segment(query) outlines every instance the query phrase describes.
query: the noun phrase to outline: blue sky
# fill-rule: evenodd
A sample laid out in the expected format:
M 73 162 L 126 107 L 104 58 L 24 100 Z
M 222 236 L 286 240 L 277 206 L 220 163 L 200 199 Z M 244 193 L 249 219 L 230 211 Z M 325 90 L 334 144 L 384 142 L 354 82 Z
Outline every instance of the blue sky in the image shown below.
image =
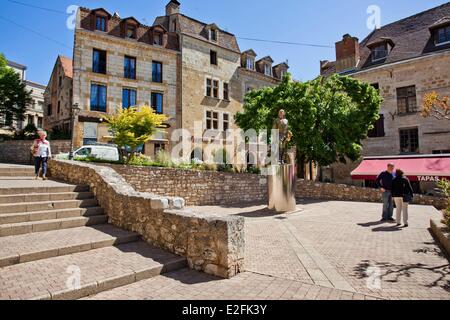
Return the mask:
M 362 39 L 371 31 L 367 27 L 368 14 L 366 9 L 371 5 L 377 5 L 381 10 L 381 21 L 383 25 L 448 2 L 440 0 L 318 0 L 314 1 L 292 0 L 248 0 L 244 2 L 240 0 L 180 0 L 182 13 L 205 22 L 214 22 L 222 28 L 240 37 L 315 44 L 334 47 L 334 43 L 342 38 L 342 34 L 349 33 Z M 70 15 L 65 12 L 70 5 L 78 5 L 90 8 L 103 7 L 111 12 L 117 11 L 123 17 L 134 16 L 144 24 L 152 24 L 155 17 L 164 14 L 164 8 L 168 0 L 134 0 L 130 1 L 110 0 L 87 1 L 83 0 L 49 0 L 45 1 L 19 0 L 0 0 L 1 5 L 0 16 L 0 50 L 9 59 L 28 66 L 27 80 L 47 84 L 53 65 L 58 54 L 72 57 L 73 31 L 67 28 L 65 24 Z M 289 61 L 292 73 L 297 80 L 309 80 L 318 75 L 320 60 L 335 60 L 334 48 L 309 47 L 239 40 L 239 44 L 242 51 L 253 47 L 260 57 L 271 55 L 276 62 Z M 47 11 L 21 5 L 14 2 L 20 2 L 55 10 Z

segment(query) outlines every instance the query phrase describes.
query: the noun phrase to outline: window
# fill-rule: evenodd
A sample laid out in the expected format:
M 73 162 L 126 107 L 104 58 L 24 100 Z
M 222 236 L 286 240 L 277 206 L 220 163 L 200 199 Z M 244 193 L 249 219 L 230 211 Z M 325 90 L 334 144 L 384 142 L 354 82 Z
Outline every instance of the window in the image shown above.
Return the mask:
M 106 18 L 105 17 L 97 16 L 96 19 L 96 30 L 104 32 L 108 31 L 107 30 Z
M 264 71 L 265 75 L 270 76 L 272 75 L 272 69 L 270 65 L 269 64 L 265 64 L 264 67 Z
M 106 74 L 106 63 L 107 65 L 106 58 L 107 54 L 106 51 L 95 49 L 93 51 L 93 69 L 92 67 L 93 72 L 97 73 Z
M 154 35 L 154 42 L 153 40 L 154 45 L 162 46 L 163 44 L 163 35 L 159 32 L 155 32 Z
M 63 86 L 62 85 L 62 76 L 59 76 L 59 87 Z
M 413 129 L 400 130 L 400 143 L 401 153 L 418 153 L 419 151 L 419 144 L 418 129 L 417 128 Z
M 106 86 L 98 84 L 93 84 L 92 83 L 91 88 L 90 107 L 92 112 L 93 111 L 106 112 L 107 88 Z
M 165 144 L 160 144 L 156 143 L 158 144 L 154 144 L 154 152 L 155 158 L 161 151 L 165 151 Z
M 219 98 L 219 81 L 217 80 L 213 80 L 213 97 L 215 98 Z
M 225 100 L 229 100 L 229 84 L 227 83 L 223 83 L 223 99 Z
M 175 32 L 177 31 L 177 21 L 175 20 L 173 21 L 172 22 L 172 31 Z
M 415 86 L 411 86 L 407 87 L 399 88 L 397 90 L 398 114 L 405 114 L 418 112 L 417 111 L 416 89 Z
M 27 124 L 34 124 L 34 117 L 32 115 L 28 115 L 27 118 Z
M 161 93 L 156 93 L 152 92 L 151 95 L 151 105 L 154 110 L 157 114 L 163 114 L 163 94 Z
M 254 59 L 250 57 L 247 57 L 246 62 L 246 68 L 250 70 L 254 70 L 255 68 L 255 66 Z
M 442 44 L 449 43 L 450 41 L 450 26 L 445 26 L 447 27 L 440 28 L 435 31 L 435 44 L 439 45 Z
M 211 78 L 207 78 L 206 81 L 206 96 L 210 97 L 219 98 L 219 81 L 217 80 L 212 80 Z
M 217 57 L 217 52 L 212 50 L 210 52 L 210 62 L 212 65 L 216 65 L 218 64 Z
M 38 121 L 37 124 L 38 128 L 42 128 L 43 126 L 43 118 L 42 117 L 38 117 Z
M 379 91 L 380 90 L 379 83 L 375 83 L 371 84 L 372 87 Z
M 60 114 L 61 110 L 61 103 L 62 102 L 58 101 L 57 110 L 57 114 Z
M 50 103 L 47 107 L 47 116 L 51 116 L 52 114 L 52 106 Z
M 206 96 L 211 97 L 212 95 L 212 79 L 206 79 Z
M 215 29 L 211 29 L 210 32 L 210 40 L 216 42 L 217 40 L 217 31 Z
M 288 71 L 282 70 L 281 70 L 280 74 L 280 78 L 283 79 L 287 72 Z
M 130 39 L 136 39 L 136 27 L 132 25 L 127 25 L 126 37 Z
M 162 83 L 163 81 L 163 67 L 161 62 L 159 62 L 153 61 L 152 66 L 152 81 L 158 83 Z
M 124 61 L 124 77 L 130 79 L 136 79 L 136 58 L 125 56 Z
M 122 101 L 122 105 L 124 109 L 137 106 L 136 105 L 136 90 L 132 89 L 123 89 Z
M 223 131 L 227 131 L 230 128 L 229 123 L 229 114 L 225 113 L 223 115 Z
M 384 119 L 385 121 L 384 115 L 380 115 L 380 118 L 375 122 L 374 127 L 373 129 L 369 131 L 368 136 L 370 138 L 384 137 L 385 136 L 384 123 Z
M 219 130 L 219 114 L 218 112 L 210 111 L 206 111 L 206 129 L 209 130 Z
M 383 43 L 383 44 L 377 46 L 373 48 L 371 54 L 372 62 L 378 61 L 383 59 L 387 57 L 388 53 L 388 45 L 387 43 Z

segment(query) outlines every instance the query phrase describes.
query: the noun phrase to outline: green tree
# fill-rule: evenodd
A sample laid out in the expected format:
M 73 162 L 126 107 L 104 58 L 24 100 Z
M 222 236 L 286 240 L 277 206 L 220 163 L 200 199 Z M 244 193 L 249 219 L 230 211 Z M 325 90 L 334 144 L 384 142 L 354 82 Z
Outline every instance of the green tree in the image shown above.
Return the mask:
M 31 96 L 31 92 L 26 90 L 26 85 L 15 71 L 7 66 L 7 62 L 3 54 L 0 53 L 0 115 L 5 121 L 6 125 L 11 125 L 14 120 L 18 120 L 23 121 L 27 105 L 31 104 L 32 100 Z
M 130 155 L 127 162 L 131 161 L 138 146 L 143 144 L 150 140 L 159 127 L 168 119 L 165 115 L 155 114 L 154 110 L 150 107 L 146 106 L 139 109 L 135 108 L 121 109 L 117 114 L 108 116 L 105 117 L 110 129 L 114 136 L 114 141 L 119 147 L 123 148 L 128 146 L 131 150 Z
M 382 99 L 378 91 L 370 85 L 349 77 L 334 75 L 328 78 L 319 77 L 314 80 L 302 83 L 293 81 L 288 74 L 279 86 L 249 92 L 245 98 L 244 111 L 236 115 L 236 124 L 244 130 L 255 129 L 258 133 L 262 130 L 268 130 L 268 135 L 280 109 L 284 109 L 293 135 L 291 143 L 297 150 L 297 159 L 299 166 L 299 175 L 303 176 L 303 168 L 305 163 L 312 161 L 323 167 L 338 162 L 346 162 L 347 158 L 354 161 L 361 157 L 361 144 L 378 118 Z

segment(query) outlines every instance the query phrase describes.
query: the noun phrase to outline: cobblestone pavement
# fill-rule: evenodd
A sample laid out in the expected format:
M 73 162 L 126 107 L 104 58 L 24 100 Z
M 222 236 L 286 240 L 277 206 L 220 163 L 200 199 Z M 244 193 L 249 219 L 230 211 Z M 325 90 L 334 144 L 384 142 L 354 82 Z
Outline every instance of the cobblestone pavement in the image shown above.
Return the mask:
M 292 214 L 275 216 L 262 205 L 249 206 L 244 209 L 237 207 L 199 207 L 194 209 L 242 215 L 246 217 L 246 270 L 286 279 L 390 299 L 450 299 L 450 267 L 448 257 L 445 257 L 428 230 L 430 218 L 440 218 L 440 213 L 432 207 L 424 206 L 410 206 L 410 228 L 396 228 L 395 225 L 378 222 L 381 217 L 381 204 L 329 201 L 300 201 L 296 212 Z
M 186 269 L 177 271 L 104 292 L 85 299 L 92 300 L 197 300 L 320 300 L 375 300 L 376 298 L 360 294 L 284 279 L 248 272 L 244 272 L 229 280 L 220 279 L 201 273 Z
M 341 300 L 364 299 L 450 299 L 450 271 L 449 262 L 436 244 L 428 230 L 430 217 L 439 218 L 439 212 L 432 207 L 411 206 L 410 227 L 406 229 L 396 228 L 394 224 L 380 224 L 380 204 L 323 201 L 325 202 L 300 202 L 296 213 L 276 216 L 262 205 L 226 207 L 196 207 L 197 211 L 236 214 L 246 217 L 246 271 L 232 279 L 224 280 L 186 269 L 167 274 L 101 293 L 87 299 L 205 299 L 209 300 L 248 299 L 299 299 Z

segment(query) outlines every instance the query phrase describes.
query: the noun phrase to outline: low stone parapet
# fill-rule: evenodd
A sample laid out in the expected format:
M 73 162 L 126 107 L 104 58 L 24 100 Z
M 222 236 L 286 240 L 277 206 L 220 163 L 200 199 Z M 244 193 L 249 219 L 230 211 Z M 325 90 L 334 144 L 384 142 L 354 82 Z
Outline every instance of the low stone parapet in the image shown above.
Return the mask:
M 431 219 L 430 224 L 431 230 L 435 237 L 450 257 L 450 231 L 445 224 L 441 222 L 442 221 L 435 219 Z
M 370 202 L 381 202 L 381 192 L 377 189 L 329 183 L 321 183 L 312 181 L 300 180 L 297 183 L 297 189 L 296 193 L 298 197 L 326 200 L 343 201 Z M 441 197 L 435 197 L 415 194 L 414 197 L 413 204 L 433 206 L 440 210 L 446 208 L 448 204 L 447 198 Z
M 243 267 L 244 251 L 244 218 L 212 214 L 199 214 L 184 208 L 185 202 L 183 198 L 177 197 L 169 197 L 136 191 L 124 178 L 111 168 L 84 163 L 70 161 L 52 160 L 49 164 L 49 173 L 53 178 L 76 184 L 89 185 L 96 197 L 108 216 L 110 223 L 120 228 L 139 233 L 146 242 L 187 258 L 189 266 L 193 269 L 226 278 L 232 277 L 241 271 Z

